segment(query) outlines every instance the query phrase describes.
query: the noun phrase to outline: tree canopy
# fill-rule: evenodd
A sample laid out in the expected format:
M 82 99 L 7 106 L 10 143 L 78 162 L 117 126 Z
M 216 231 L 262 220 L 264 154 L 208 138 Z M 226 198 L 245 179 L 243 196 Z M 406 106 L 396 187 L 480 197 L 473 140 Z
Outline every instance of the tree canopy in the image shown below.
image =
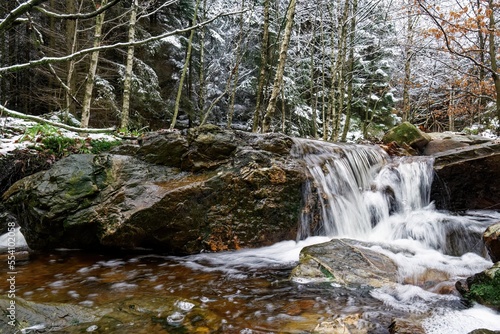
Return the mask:
M 94 1 L 72 0 L 30 0 L 20 3 L 8 1 L 0 5 L 0 114 L 40 117 L 51 112 L 60 112 L 63 124 L 71 115 L 83 120 L 80 127 L 136 129 L 180 128 L 209 123 L 255 131 L 279 131 L 298 136 L 321 138 L 334 141 L 377 137 L 396 123 L 406 120 L 432 131 L 490 128 L 498 132 L 500 112 L 500 75 L 497 64 L 500 33 L 496 27 L 500 9 L 493 0 L 438 1 L 434 0 L 345 0 L 308 2 L 291 0 L 110 0 Z

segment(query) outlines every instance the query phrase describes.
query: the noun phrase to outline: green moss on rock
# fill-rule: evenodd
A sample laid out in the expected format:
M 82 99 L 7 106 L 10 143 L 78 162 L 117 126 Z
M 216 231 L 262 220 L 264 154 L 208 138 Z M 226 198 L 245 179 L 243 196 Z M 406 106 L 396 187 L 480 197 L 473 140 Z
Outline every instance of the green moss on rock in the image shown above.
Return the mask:
M 420 150 L 424 148 L 431 139 L 428 135 L 422 132 L 415 126 L 408 122 L 403 122 L 403 123 L 388 131 L 384 136 L 382 140 L 385 144 L 396 142 L 398 145 L 403 146 L 407 145 Z

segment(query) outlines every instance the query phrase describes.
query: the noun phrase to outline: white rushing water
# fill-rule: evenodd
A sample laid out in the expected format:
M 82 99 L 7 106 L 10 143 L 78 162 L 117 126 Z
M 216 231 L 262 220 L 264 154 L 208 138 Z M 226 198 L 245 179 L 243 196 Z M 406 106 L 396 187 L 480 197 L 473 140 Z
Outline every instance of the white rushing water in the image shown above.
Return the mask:
M 433 175 L 433 159 L 428 157 L 412 157 L 390 158 L 377 147 L 340 145 L 302 140 L 296 140 L 296 154 L 302 156 L 313 179 L 306 187 L 304 198 L 305 206 L 312 204 L 311 195 L 320 204 L 316 207 L 308 207 L 301 226 L 300 237 L 319 234 L 335 237 L 346 237 L 377 242 L 381 245 L 373 248 L 393 259 L 398 266 L 401 284 L 374 290 L 371 295 L 395 309 L 417 313 L 434 311 L 433 315 L 423 323 L 427 333 L 468 333 L 477 328 L 500 330 L 500 315 L 486 308 L 479 306 L 463 311 L 453 310 L 441 307 L 435 308 L 436 303 L 459 299 L 457 295 L 437 293 L 444 287 L 437 284 L 426 290 L 414 285 L 431 275 L 447 281 L 448 286 L 458 279 L 470 276 L 491 266 L 491 262 L 483 257 L 481 235 L 487 227 L 500 219 L 499 212 L 471 212 L 461 216 L 435 210 L 430 198 Z M 387 244 L 403 251 L 393 252 L 382 246 Z M 464 321 L 456 322 L 460 317 Z
M 393 259 L 399 269 L 399 284 L 373 290 L 371 295 L 395 310 L 419 314 L 432 314 L 423 324 L 427 333 L 438 334 L 465 334 L 477 328 L 500 330 L 500 315 L 482 306 L 461 310 L 446 305 L 460 304 L 460 297 L 456 294 L 444 293 L 440 290 L 452 289 L 456 281 L 470 276 L 491 266 L 491 261 L 484 257 L 481 236 L 487 226 L 500 220 L 500 213 L 492 211 L 475 211 L 460 215 L 436 210 L 430 200 L 430 195 L 433 178 L 433 160 L 428 157 L 390 157 L 377 146 L 343 145 L 301 139 L 296 141 L 294 154 L 304 160 L 311 177 L 304 187 L 304 207 L 297 242 L 287 241 L 265 248 L 221 254 L 216 256 L 198 255 L 187 260 L 187 265 L 202 270 L 226 270 L 228 274 L 245 275 L 245 268 L 262 268 L 297 261 L 301 249 L 305 246 L 326 241 L 332 238 L 345 237 L 374 242 L 377 246 L 371 247 Z M 425 280 L 443 280 L 425 287 Z

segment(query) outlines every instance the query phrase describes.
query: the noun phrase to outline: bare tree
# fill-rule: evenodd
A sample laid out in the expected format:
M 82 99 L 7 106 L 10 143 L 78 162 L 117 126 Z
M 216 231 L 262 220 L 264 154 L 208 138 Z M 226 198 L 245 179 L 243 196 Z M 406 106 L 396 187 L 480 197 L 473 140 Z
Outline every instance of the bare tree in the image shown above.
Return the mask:
M 272 116 L 274 115 L 276 108 L 277 99 L 281 89 L 282 89 L 282 85 L 286 61 L 288 48 L 293 27 L 296 4 L 296 0 L 290 0 L 286 16 L 286 22 L 283 39 L 280 47 L 278 64 L 269 102 L 263 120 L 262 128 L 262 132 L 269 132 L 270 129 Z

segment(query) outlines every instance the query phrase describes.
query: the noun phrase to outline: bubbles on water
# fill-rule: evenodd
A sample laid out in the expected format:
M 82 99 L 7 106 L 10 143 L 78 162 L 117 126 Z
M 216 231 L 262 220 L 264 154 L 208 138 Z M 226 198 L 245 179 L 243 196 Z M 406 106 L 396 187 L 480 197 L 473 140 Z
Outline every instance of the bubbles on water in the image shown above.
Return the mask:
M 173 304 L 181 310 L 186 312 L 191 310 L 195 305 L 192 303 L 185 301 L 180 300 L 176 301 L 175 304 Z
M 98 328 L 98 326 L 96 325 L 93 325 L 89 326 L 86 330 L 86 332 L 93 332 L 97 330 Z
M 172 326 L 180 326 L 184 320 L 185 316 L 183 313 L 179 312 L 174 312 L 174 313 L 168 316 L 167 319 L 167 323 Z
M 103 267 L 112 268 L 123 266 L 126 262 L 120 259 L 116 259 L 112 260 L 106 261 L 101 261 L 97 262 L 98 265 Z
M 64 288 L 65 286 L 65 281 L 63 280 L 57 280 L 59 281 L 55 281 L 49 284 L 49 287 L 54 288 Z
M 386 305 L 394 309 L 406 312 L 419 314 L 427 312 L 433 308 L 438 303 L 444 301 L 459 300 L 459 297 L 448 295 L 438 295 L 434 293 L 426 291 L 419 287 L 412 285 L 406 285 L 396 284 L 391 286 L 385 286 L 374 290 L 370 292 L 371 296 L 381 301 Z
M 500 330 L 500 314 L 486 307 L 480 305 L 476 305 L 472 308 L 464 310 L 448 310 L 439 312 L 435 312 L 432 316 L 426 319 L 421 323 L 427 334 L 447 334 L 451 333 L 458 334 L 466 334 L 476 329 L 482 328 L 496 331 Z
M 119 282 L 121 283 L 116 283 L 112 284 L 110 288 L 113 290 L 122 290 L 120 291 L 134 289 L 138 287 L 138 285 L 136 284 L 132 284 L 124 282 Z
M 69 296 L 75 299 L 77 299 L 81 296 L 76 292 L 77 291 L 71 290 L 67 292 Z
M 87 300 L 80 302 L 79 305 L 87 307 L 92 307 L 94 304 L 94 302 L 90 300 Z

